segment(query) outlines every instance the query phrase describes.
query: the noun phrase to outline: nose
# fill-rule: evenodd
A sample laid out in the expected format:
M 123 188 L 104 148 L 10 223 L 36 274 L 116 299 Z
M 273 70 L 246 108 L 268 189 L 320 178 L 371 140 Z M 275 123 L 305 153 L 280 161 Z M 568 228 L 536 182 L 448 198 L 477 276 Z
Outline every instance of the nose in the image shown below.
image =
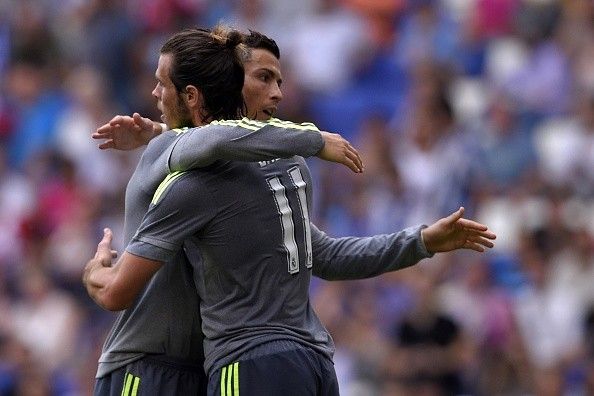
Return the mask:
M 154 98 L 159 99 L 159 88 L 157 83 L 155 86 L 155 87 L 151 93 L 153 97 L 156 97 Z
M 283 99 L 283 95 L 279 85 L 277 84 L 276 83 L 273 89 L 272 88 L 271 98 L 277 102 L 277 103 L 281 101 Z

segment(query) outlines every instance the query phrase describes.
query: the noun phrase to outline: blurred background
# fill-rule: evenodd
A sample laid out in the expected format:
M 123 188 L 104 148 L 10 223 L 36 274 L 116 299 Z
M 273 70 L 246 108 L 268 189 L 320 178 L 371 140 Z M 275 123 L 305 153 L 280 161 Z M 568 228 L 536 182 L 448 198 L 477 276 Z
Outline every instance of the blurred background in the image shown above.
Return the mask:
M 174 31 L 195 25 L 210 27 L 220 21 L 266 33 L 276 39 L 281 49 L 284 97 L 278 117 L 295 121 L 313 121 L 322 129 L 341 133 L 359 149 L 367 166 L 363 176 L 314 159 L 309 162 L 315 179 L 315 223 L 333 237 L 393 232 L 419 223 L 429 224 L 464 204 L 467 216 L 488 224 L 498 235 L 496 248 L 485 254 L 463 252 L 436 256 L 408 269 L 369 280 L 346 282 L 313 281 L 310 299 L 338 345 L 335 361 L 343 396 L 436 395 L 593 395 L 594 383 L 594 1 L 583 0 L 0 0 L 0 395 L 89 395 L 100 349 L 115 316 L 96 307 L 81 285 L 82 267 L 94 253 L 104 226 L 114 228 L 117 249 L 122 250 L 123 192 L 141 152 L 102 152 L 89 135 L 116 114 L 139 112 L 156 120 L 159 115 L 151 94 L 160 44 Z

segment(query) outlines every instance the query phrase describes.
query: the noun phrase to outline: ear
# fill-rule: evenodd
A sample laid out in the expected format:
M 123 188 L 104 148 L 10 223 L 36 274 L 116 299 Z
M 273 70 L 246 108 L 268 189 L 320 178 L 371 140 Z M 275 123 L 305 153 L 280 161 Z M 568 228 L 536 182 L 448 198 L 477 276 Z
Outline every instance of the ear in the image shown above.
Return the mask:
M 193 85 L 187 85 L 185 90 L 185 96 L 186 104 L 191 108 L 198 108 L 202 107 L 203 97 L 201 92 L 198 88 Z

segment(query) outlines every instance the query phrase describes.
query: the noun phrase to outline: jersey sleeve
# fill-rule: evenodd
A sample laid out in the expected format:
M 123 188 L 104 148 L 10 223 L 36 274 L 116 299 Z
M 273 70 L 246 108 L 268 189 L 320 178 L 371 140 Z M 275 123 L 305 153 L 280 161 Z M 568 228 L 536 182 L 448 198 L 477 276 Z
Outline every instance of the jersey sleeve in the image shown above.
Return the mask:
M 274 119 L 264 122 L 255 121 L 245 118 L 240 120 L 215 121 L 208 125 L 203 127 L 191 129 L 180 135 L 167 154 L 170 171 L 180 171 L 208 166 L 217 160 L 251 161 L 264 161 L 279 158 L 286 158 L 297 155 L 307 158 L 316 154 L 324 147 L 324 141 L 321 134 L 315 125 L 308 123 L 300 124 Z
M 379 275 L 386 272 L 402 269 L 413 265 L 425 258 L 434 256 L 427 251 L 421 237 L 421 230 L 427 226 L 418 226 L 405 229 L 397 233 L 379 235 L 368 237 L 353 237 L 331 238 L 311 223 L 313 260 L 313 275 L 328 280 L 342 280 L 363 279 Z
M 200 183 L 194 172 L 175 172 L 168 175 L 157 189 L 150 206 L 142 221 L 136 233 L 126 248 L 129 253 L 155 261 L 168 262 L 181 249 L 184 241 L 201 230 L 213 217 L 213 211 L 208 203 L 213 201 L 209 197 L 208 192 Z

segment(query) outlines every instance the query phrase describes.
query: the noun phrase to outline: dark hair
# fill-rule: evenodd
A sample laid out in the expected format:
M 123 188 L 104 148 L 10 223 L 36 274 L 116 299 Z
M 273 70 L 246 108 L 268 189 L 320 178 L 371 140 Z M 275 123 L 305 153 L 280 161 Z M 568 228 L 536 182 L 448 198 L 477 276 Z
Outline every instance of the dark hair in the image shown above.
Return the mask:
M 211 30 L 195 28 L 186 29 L 173 35 L 161 48 L 161 54 L 171 54 L 173 58 L 170 77 L 178 92 L 184 92 L 187 85 L 193 85 L 200 90 L 203 97 L 203 118 L 215 120 L 220 119 L 236 119 L 244 115 L 244 106 L 242 91 L 244 80 L 244 68 L 241 60 L 245 49 L 242 43 L 243 33 L 220 25 Z
M 251 30 L 249 30 L 249 34 L 245 34 L 243 42 L 250 49 L 262 49 L 266 50 L 270 52 L 278 59 L 280 59 L 280 52 L 279 48 L 277 44 L 274 40 L 259 32 Z

